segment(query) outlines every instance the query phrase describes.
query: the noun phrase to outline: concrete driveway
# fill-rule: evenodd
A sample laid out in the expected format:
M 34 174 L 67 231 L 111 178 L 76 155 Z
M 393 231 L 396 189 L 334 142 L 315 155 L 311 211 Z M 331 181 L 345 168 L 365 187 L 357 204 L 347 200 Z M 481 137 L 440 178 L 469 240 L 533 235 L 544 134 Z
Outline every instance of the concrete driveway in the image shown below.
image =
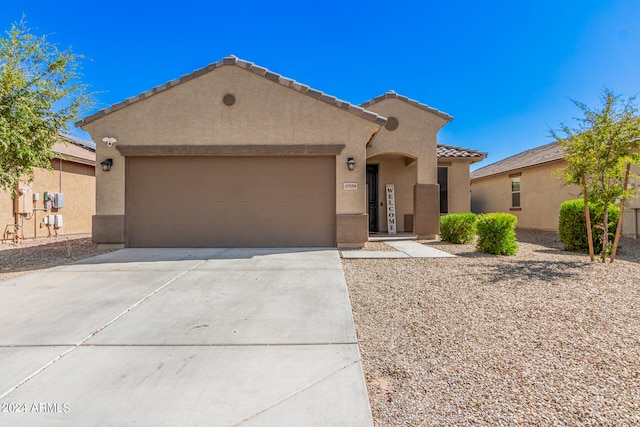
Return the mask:
M 0 283 L 0 425 L 41 426 L 60 425 L 99 426 L 372 426 L 372 420 L 343 272 L 337 249 L 126 249 Z

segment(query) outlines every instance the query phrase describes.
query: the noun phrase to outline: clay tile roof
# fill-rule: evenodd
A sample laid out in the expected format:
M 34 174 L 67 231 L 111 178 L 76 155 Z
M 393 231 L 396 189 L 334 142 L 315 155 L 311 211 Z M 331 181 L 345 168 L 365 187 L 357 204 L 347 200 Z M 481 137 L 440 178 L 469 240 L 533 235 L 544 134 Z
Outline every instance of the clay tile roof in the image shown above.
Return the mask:
M 470 176 L 472 180 L 508 172 L 559 160 L 563 159 L 564 148 L 555 142 L 543 146 L 531 149 L 473 171 Z
M 374 98 L 361 104 L 362 107 L 367 108 L 370 106 L 382 101 L 386 99 L 398 99 L 424 110 L 432 113 L 448 121 L 452 121 L 453 117 L 448 114 L 427 105 L 419 102 L 415 100 L 409 98 L 398 94 L 395 91 L 391 90 L 384 94 Z
M 437 144 L 437 158 L 471 158 L 475 162 L 483 160 L 487 155 L 487 153 L 476 150 L 466 148 Z
M 217 62 L 208 65 L 191 73 L 151 89 L 138 95 L 99 111 L 75 123 L 76 127 L 80 127 L 115 111 L 175 86 L 212 71 L 223 66 L 236 66 L 247 70 L 291 89 L 347 111 L 362 118 L 372 121 L 382 126 L 386 123 L 387 118 L 361 108 L 292 80 L 259 66 L 231 55 Z

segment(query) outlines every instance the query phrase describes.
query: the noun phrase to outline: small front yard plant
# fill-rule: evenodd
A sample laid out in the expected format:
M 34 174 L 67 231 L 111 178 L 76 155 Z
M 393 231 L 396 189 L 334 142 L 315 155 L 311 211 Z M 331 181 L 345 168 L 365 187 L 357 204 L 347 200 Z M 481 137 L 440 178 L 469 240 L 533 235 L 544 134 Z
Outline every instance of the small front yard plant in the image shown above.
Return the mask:
M 448 242 L 456 244 L 464 244 L 471 243 L 474 239 L 476 235 L 476 229 L 477 215 L 473 213 L 453 213 L 445 215 L 440 218 L 440 231 L 441 239 Z
M 478 216 L 477 224 L 478 240 L 475 248 L 480 252 L 499 255 L 515 255 L 518 249 L 518 245 L 516 239 L 515 229 L 517 224 L 517 217 L 511 214 L 503 213 L 491 213 Z
M 578 252 L 587 252 L 589 248 L 584 205 L 584 200 L 580 199 L 565 201 L 560 207 L 558 232 L 560 241 L 562 242 L 566 250 Z M 601 253 L 603 246 L 603 242 L 604 232 L 602 224 L 604 219 L 604 206 L 593 203 L 589 203 L 590 220 L 593 233 L 593 245 L 596 253 Z M 608 232 L 610 239 L 607 240 L 611 242 L 618 223 L 620 210 L 616 205 L 610 205 L 608 212 Z

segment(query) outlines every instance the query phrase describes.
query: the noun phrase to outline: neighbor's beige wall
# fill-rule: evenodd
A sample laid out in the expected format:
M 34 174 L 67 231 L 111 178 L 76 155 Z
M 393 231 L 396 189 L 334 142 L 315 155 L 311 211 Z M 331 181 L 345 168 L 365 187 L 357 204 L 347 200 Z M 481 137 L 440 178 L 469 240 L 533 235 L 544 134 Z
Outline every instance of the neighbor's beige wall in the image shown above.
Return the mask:
M 477 213 L 496 212 L 508 212 L 518 216 L 518 227 L 527 228 L 558 231 L 558 226 L 560 205 L 565 201 L 581 197 L 580 190 L 577 186 L 564 186 L 561 176 L 553 173 L 566 165 L 563 160 L 544 165 L 522 170 L 521 181 L 521 210 L 511 211 L 511 179 L 509 175 L 518 171 L 491 177 L 474 180 L 471 184 L 472 211 Z M 637 228 L 640 233 L 640 212 L 636 213 L 634 209 L 640 209 L 640 199 L 634 198 L 628 201 L 625 211 L 622 228 L 622 235 L 626 237 L 634 237 Z M 640 180 L 634 178 L 630 183 L 640 186 Z M 639 168 L 634 168 L 637 175 Z
M 553 173 L 563 166 L 563 162 L 554 162 L 520 171 L 514 171 L 496 176 L 478 179 L 471 182 L 471 190 L 472 210 L 477 213 L 498 212 L 505 212 L 515 214 L 518 219 L 518 227 L 557 231 L 560 206 L 564 201 L 579 197 L 579 187 L 562 185 L 562 177 Z M 520 180 L 521 192 L 521 210 L 511 210 L 511 179 L 508 175 L 521 172 Z
M 465 212 L 469 212 L 471 208 L 470 203 L 470 191 L 469 168 L 469 162 L 456 159 L 443 159 L 443 162 L 437 166 L 446 166 L 448 169 L 448 207 L 449 213 Z
M 62 172 L 60 172 L 60 160 L 55 158 L 52 162 L 52 170 L 38 168 L 34 170 L 34 181 L 29 184 L 32 190 L 26 196 L 32 198 L 34 193 L 40 194 L 40 200 L 34 203 L 34 208 L 43 208 L 43 195 L 44 191 L 63 192 L 65 199 L 65 207 L 58 210 L 54 209 L 47 212 L 37 211 L 35 217 L 19 219 L 19 224 L 24 225 L 23 232 L 25 238 L 42 237 L 48 236 L 47 227 L 40 228 L 44 214 L 63 214 L 63 227 L 58 230 L 58 235 L 82 234 L 91 232 L 91 219 L 95 212 L 95 184 L 94 167 L 67 161 L 62 161 Z M 7 224 L 14 224 L 14 203 L 10 193 L 3 191 L 0 195 L 0 216 L 3 233 Z
M 397 229 L 400 233 L 405 230 L 404 214 L 413 214 L 413 188 L 416 181 L 417 162 L 415 161 L 408 165 L 406 163 L 407 158 L 399 155 L 384 155 L 382 156 L 375 156 L 368 159 L 367 164 L 379 164 L 379 204 L 378 208 L 379 230 L 384 233 L 388 230 L 386 212 L 387 212 L 386 193 L 386 184 L 394 184 L 395 201 L 397 220 Z
M 14 202 L 12 198 L 10 193 L 4 190 L 0 190 L 0 233 L 4 234 L 5 229 L 7 225 L 14 224 Z
M 626 236 L 634 237 L 636 233 L 640 234 L 640 179 L 636 178 L 629 181 L 634 187 L 635 185 L 637 197 L 630 199 L 627 204 L 622 228 L 622 234 Z M 640 175 L 640 168 L 635 165 L 632 169 L 633 175 Z
M 418 158 L 417 171 L 417 184 L 437 184 L 437 159 L 436 155 L 437 133 L 448 121 L 439 116 L 407 103 L 397 98 L 387 98 L 367 108 L 385 117 L 394 117 L 398 119 L 399 125 L 397 129 L 392 131 L 383 128 L 367 149 L 367 156 L 370 158 L 379 154 L 390 153 L 408 154 Z
M 232 65 L 219 68 L 119 110 L 83 126 L 97 143 L 97 162 L 110 157 L 114 162 L 112 170 L 107 173 L 97 170 L 97 215 L 123 215 L 125 211 L 124 183 L 125 179 L 125 159 L 116 149 L 116 145 L 220 145 L 269 144 L 345 144 L 346 148 L 336 159 L 336 209 L 338 214 L 362 214 L 366 212 L 365 187 L 366 143 L 379 126 L 372 122 L 300 93 L 241 68 Z M 234 94 L 237 103 L 228 108 L 221 100 L 225 94 Z M 101 142 L 105 136 L 115 137 L 118 141 L 111 149 Z M 360 191 L 344 191 L 344 182 L 356 182 Z M 348 156 L 356 159 L 356 171 L 348 171 L 346 164 Z

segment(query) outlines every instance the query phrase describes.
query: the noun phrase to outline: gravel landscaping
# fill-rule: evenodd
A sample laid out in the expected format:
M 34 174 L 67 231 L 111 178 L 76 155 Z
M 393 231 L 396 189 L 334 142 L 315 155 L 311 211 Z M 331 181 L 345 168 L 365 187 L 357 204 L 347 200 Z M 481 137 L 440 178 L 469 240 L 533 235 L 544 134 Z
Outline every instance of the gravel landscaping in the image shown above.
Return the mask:
M 504 257 L 475 253 L 473 245 L 452 245 L 440 242 L 427 244 L 460 256 L 456 258 L 428 259 L 348 259 L 343 260 L 374 418 L 376 426 L 445 426 L 593 425 L 640 426 L 640 240 L 626 239 L 622 241 L 618 260 L 613 265 L 588 262 L 588 256 L 563 251 L 555 233 L 519 231 L 520 250 L 517 256 Z
M 431 241 L 423 243 L 460 256 L 453 258 L 397 259 L 342 259 L 350 295 L 374 419 L 376 426 L 519 426 L 528 425 L 563 426 L 640 426 L 640 240 L 623 239 L 616 264 L 589 263 L 587 255 L 563 251 L 555 233 L 518 231 L 520 249 L 517 256 L 503 257 L 476 253 L 473 245 L 456 245 Z M 86 236 L 25 240 L 19 247 L 0 244 L 0 281 L 98 254 L 97 246 Z M 366 250 L 387 250 L 385 243 L 371 243 Z
M 46 268 L 60 265 L 99 254 L 97 245 L 91 242 L 91 237 L 87 235 L 80 235 L 76 236 L 64 236 L 48 238 L 23 240 L 18 246 L 8 243 L 0 243 L 0 281 L 6 280 Z

